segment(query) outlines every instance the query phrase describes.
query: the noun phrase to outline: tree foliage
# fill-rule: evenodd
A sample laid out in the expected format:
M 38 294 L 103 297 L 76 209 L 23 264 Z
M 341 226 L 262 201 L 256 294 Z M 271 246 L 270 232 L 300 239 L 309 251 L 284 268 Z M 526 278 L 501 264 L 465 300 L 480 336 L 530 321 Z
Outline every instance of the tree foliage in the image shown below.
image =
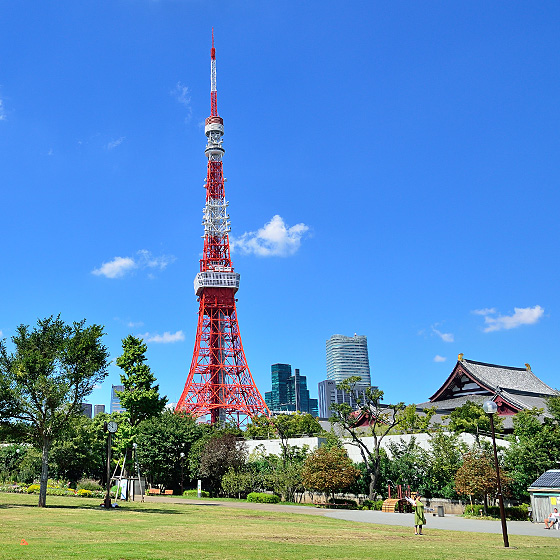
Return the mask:
M 514 417 L 513 422 L 514 429 L 509 448 L 505 451 L 504 458 L 505 464 L 511 477 L 511 488 L 513 497 L 520 500 L 528 498 L 527 488 L 540 476 L 549 469 L 557 468 L 557 462 L 560 455 L 560 424 L 554 417 L 541 419 L 542 409 L 522 410 Z
M 305 461 L 302 471 L 302 480 L 303 484 L 306 489 L 330 494 L 334 496 L 334 493 L 344 491 L 353 485 L 361 474 L 349 458 L 347 453 L 342 447 L 333 447 L 329 448 L 321 447 L 312 452 Z
M 31 330 L 28 325 L 20 325 L 12 340 L 16 350 L 9 355 L 4 341 L 0 341 L 0 396 L 3 401 L 0 411 L 0 421 L 6 424 L 15 423 L 19 429 L 24 428 L 30 438 L 42 451 L 42 465 L 39 506 L 45 506 L 48 475 L 48 458 L 51 444 L 61 436 L 71 419 L 81 414 L 81 403 L 107 375 L 108 353 L 101 341 L 103 329 L 100 325 L 85 326 L 85 320 L 68 325 L 59 318 L 50 317 L 37 322 L 37 326 Z
M 465 404 L 453 410 L 451 414 L 447 417 L 449 420 L 448 426 L 449 430 L 457 434 L 468 433 L 474 436 L 478 446 L 480 447 L 480 435 L 487 435 L 491 433 L 490 419 L 488 414 L 484 411 L 481 405 L 468 400 Z M 503 419 L 497 415 L 494 415 L 494 424 L 496 433 L 503 430 Z
M 199 474 L 205 481 L 207 486 L 212 494 L 215 495 L 219 492 L 222 478 L 229 469 L 240 470 L 245 463 L 247 455 L 247 451 L 245 443 L 232 433 L 225 433 L 216 435 L 207 440 L 200 454 L 199 467 L 198 466 Z
M 398 413 L 399 419 L 399 429 L 404 433 L 410 434 L 419 433 L 428 433 L 430 430 L 430 426 L 431 420 L 436 411 L 434 406 L 423 410 L 423 413 L 418 413 L 414 404 L 410 404 Z
M 122 342 L 123 354 L 116 359 L 116 363 L 124 372 L 120 377 L 125 390 L 118 392 L 121 405 L 125 408 L 129 415 L 130 422 L 133 427 L 137 426 L 140 422 L 161 413 L 167 402 L 167 398 L 159 396 L 159 385 L 154 385 L 156 379 L 146 361 L 145 354 L 148 346 L 139 338 L 129 335 Z
M 209 429 L 206 425 L 197 423 L 193 417 L 187 414 L 166 411 L 162 414 L 143 421 L 137 428 L 137 458 L 142 474 L 147 476 L 152 483 L 169 488 L 177 489 L 191 480 L 188 464 L 188 457 L 194 443 L 200 439 Z

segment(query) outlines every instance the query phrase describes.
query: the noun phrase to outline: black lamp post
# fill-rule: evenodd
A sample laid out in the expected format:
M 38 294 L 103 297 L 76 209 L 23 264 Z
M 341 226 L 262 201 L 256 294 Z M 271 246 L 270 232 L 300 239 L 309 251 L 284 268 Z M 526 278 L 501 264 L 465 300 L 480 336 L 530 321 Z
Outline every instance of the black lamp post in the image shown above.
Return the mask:
M 503 501 L 499 468 L 497 452 L 496 446 L 495 431 L 493 417 L 497 412 L 497 404 L 493 401 L 486 401 L 483 405 L 484 411 L 489 415 L 491 427 L 493 445 L 495 468 L 497 477 L 498 493 L 502 530 L 504 545 L 504 547 L 509 547 L 509 542 L 508 538 L 505 511 Z

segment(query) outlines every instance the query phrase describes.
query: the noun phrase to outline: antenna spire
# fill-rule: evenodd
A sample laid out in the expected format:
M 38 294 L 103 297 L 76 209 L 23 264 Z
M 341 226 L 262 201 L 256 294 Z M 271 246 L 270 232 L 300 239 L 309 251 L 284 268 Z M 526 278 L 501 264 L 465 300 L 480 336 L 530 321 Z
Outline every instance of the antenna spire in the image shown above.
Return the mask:
M 217 99 L 216 76 L 216 62 L 214 42 L 214 33 L 212 27 L 212 36 L 211 59 L 211 116 L 218 116 L 217 107 Z

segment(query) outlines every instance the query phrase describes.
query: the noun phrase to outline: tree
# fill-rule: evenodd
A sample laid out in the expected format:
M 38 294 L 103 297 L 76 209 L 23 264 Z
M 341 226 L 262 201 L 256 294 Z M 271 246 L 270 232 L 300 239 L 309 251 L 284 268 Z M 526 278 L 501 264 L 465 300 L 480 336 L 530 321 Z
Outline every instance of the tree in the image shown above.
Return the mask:
M 358 447 L 369 478 L 369 499 L 374 499 L 381 465 L 381 447 L 382 441 L 386 435 L 399 426 L 402 418 L 399 414 L 405 407 L 404 403 L 390 404 L 386 406 L 380 405 L 384 392 L 369 386 L 358 399 L 358 407 L 356 412 L 346 403 L 332 405 L 333 415 L 330 420 L 335 425 L 339 426 L 345 434 L 349 434 L 351 440 L 350 444 Z M 348 392 L 354 392 L 355 384 L 362 378 L 355 376 L 336 386 L 341 389 Z M 364 435 L 372 437 L 374 443 L 371 449 L 363 439 Z M 366 424 L 363 428 L 362 421 Z
M 448 416 L 449 422 L 448 426 L 449 430 L 457 434 L 466 433 L 472 434 L 475 438 L 478 447 L 480 447 L 480 435 L 489 435 L 491 431 L 489 415 L 485 413 L 481 405 L 468 400 L 465 404 L 453 410 L 451 414 Z M 503 429 L 503 420 L 497 414 L 494 419 L 495 430 L 498 432 Z
M 421 491 L 422 495 L 425 495 L 425 488 L 427 476 L 428 462 L 428 457 L 426 451 L 417 444 L 415 438 L 412 436 L 408 442 L 402 439 L 399 441 L 391 441 L 386 448 L 390 459 L 388 466 L 388 475 L 393 484 L 399 484 L 405 487 L 409 485 L 413 491 Z
M 431 420 L 436 411 L 434 406 L 423 410 L 423 414 L 418 413 L 414 404 L 410 404 L 401 411 L 399 413 L 399 426 L 402 432 L 407 434 L 420 433 L 425 433 L 429 432 Z
M 455 474 L 462 464 L 462 457 L 466 451 L 466 445 L 460 442 L 458 434 L 447 433 L 440 429 L 430 436 L 430 446 L 428 450 L 426 478 L 424 484 L 424 490 L 428 497 L 436 496 L 449 499 L 456 498 L 455 483 Z
M 125 390 L 118 392 L 121 405 L 127 410 L 132 427 L 136 427 L 140 422 L 161 413 L 167 402 L 167 398 L 159 396 L 159 385 L 153 385 L 156 379 L 146 362 L 145 354 L 148 346 L 141 340 L 129 334 L 122 342 L 123 354 L 116 359 L 116 363 L 124 372 L 120 377 Z
M 206 425 L 197 423 L 191 415 L 167 411 L 162 414 L 143 421 L 137 428 L 137 459 L 143 474 L 147 475 L 153 483 L 170 488 L 178 489 L 191 479 L 188 467 L 188 457 L 194 443 L 200 439 L 208 429 Z
M 107 374 L 108 354 L 106 347 L 100 343 L 104 328 L 98 325 L 85 327 L 85 320 L 67 325 L 59 317 L 50 317 L 39 321 L 32 331 L 27 325 L 20 325 L 12 341 L 15 346 L 15 352 L 9 354 L 4 341 L 0 341 L 0 395 L 5 401 L 0 411 L 3 415 L 0 421 L 6 424 L 14 423 L 26 429 L 29 436 L 42 451 L 42 466 L 40 483 L 39 506 L 45 507 L 48 476 L 48 460 L 51 444 L 59 438 L 72 418 L 81 415 L 81 403 L 92 391 L 95 385 L 101 383 Z
M 330 448 L 320 447 L 310 454 L 305 461 L 302 472 L 302 481 L 305 488 L 311 490 L 322 492 L 326 494 L 331 494 L 334 499 L 334 492 L 339 492 L 348 488 L 355 483 L 361 473 L 353 464 L 349 458 L 347 452 L 342 447 L 332 447 Z
M 549 469 L 557 468 L 557 461 L 560 456 L 560 428 L 556 419 L 545 418 L 541 421 L 543 409 L 523 410 L 516 414 L 513 420 L 513 434 L 510 438 L 510 445 L 504 455 L 504 462 L 512 479 L 511 486 L 513 497 L 520 500 L 527 500 L 528 496 L 527 488 L 540 476 Z
M 463 458 L 463 463 L 456 473 L 455 480 L 456 489 L 459 494 L 468 495 L 472 505 L 473 497 L 484 500 L 484 509 L 486 515 L 487 496 L 491 494 L 494 495 L 497 491 L 497 477 L 495 467 L 489 456 L 485 453 L 477 450 L 466 453 Z M 502 487 L 506 488 L 510 480 L 500 467 L 500 475 Z
M 222 478 L 230 468 L 234 470 L 239 470 L 245 463 L 247 455 L 247 451 L 245 443 L 232 433 L 223 433 L 210 438 L 206 443 L 200 455 L 199 468 L 199 475 L 205 479 L 210 491 L 213 495 L 217 494 L 221 485 Z

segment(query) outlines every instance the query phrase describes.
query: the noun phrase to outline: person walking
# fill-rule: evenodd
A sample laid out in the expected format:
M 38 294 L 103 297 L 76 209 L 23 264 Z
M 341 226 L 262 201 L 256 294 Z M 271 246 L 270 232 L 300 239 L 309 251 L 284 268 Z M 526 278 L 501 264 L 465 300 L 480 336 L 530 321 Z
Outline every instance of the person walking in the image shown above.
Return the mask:
M 422 497 L 420 493 L 421 492 L 417 492 L 413 504 L 414 515 L 415 535 L 422 535 L 422 528 L 426 523 L 426 519 L 424 513 L 424 504 L 421 499 Z

